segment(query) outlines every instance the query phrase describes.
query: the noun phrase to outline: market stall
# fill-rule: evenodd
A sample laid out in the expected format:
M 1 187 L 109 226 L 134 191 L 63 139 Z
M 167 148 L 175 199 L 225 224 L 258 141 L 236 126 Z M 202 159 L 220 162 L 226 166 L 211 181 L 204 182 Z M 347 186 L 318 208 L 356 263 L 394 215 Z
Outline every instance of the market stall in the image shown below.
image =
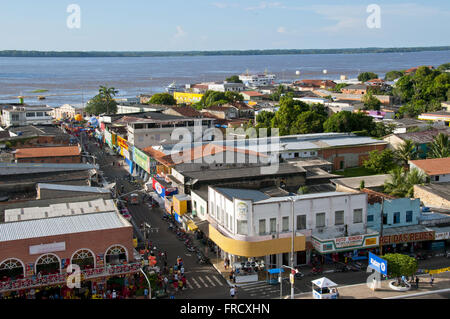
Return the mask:
M 337 287 L 338 285 L 327 278 L 325 277 L 312 281 L 312 288 L 313 298 L 316 299 L 338 299 L 339 295 Z

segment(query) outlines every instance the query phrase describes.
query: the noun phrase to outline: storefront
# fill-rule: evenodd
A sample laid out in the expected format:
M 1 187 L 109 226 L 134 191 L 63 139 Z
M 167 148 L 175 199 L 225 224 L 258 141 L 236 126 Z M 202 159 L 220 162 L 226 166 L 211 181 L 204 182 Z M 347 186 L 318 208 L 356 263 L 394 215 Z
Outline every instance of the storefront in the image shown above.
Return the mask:
M 379 244 L 379 233 L 372 233 L 370 234 L 358 235 L 343 237 L 339 237 L 332 239 L 324 239 L 323 237 L 327 237 L 325 233 L 322 238 L 317 234 L 313 235 L 311 239 L 314 250 L 324 257 L 322 262 L 342 262 L 346 260 L 346 257 L 355 261 L 367 259 L 368 249 L 376 248 Z
M 435 231 L 422 225 L 416 225 L 410 226 L 388 228 L 383 230 L 383 235 L 380 239 L 380 242 L 383 247 L 383 253 L 412 253 L 421 250 L 428 250 L 430 246 L 428 245 L 435 240 Z
M 178 194 L 178 189 L 175 187 L 173 187 L 167 182 L 164 179 L 160 178 L 154 176 L 153 178 L 152 176 L 152 187 L 156 192 L 163 200 L 167 196 L 172 196 Z
M 135 163 L 136 167 L 136 173 L 145 181 L 149 180 L 151 170 L 150 169 L 150 157 L 146 154 L 137 148 L 135 146 L 133 149 L 133 162 Z
M 445 253 L 450 247 L 450 227 L 429 227 L 429 229 L 433 230 L 435 233 L 435 238 L 434 242 L 430 243 L 430 247 L 433 252 L 437 252 L 437 253 L 441 252 Z

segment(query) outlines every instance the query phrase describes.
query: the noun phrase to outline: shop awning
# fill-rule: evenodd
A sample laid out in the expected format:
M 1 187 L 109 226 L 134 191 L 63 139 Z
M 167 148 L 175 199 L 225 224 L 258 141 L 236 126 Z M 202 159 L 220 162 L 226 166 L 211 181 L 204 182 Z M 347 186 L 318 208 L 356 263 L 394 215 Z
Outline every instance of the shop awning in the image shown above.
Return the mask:
M 338 286 L 338 285 L 327 278 L 325 277 L 318 279 L 311 282 L 320 288 L 325 288 L 334 287 Z
M 187 223 L 187 225 L 188 229 L 192 231 L 196 231 L 198 229 L 197 225 L 192 221 L 190 219 Z

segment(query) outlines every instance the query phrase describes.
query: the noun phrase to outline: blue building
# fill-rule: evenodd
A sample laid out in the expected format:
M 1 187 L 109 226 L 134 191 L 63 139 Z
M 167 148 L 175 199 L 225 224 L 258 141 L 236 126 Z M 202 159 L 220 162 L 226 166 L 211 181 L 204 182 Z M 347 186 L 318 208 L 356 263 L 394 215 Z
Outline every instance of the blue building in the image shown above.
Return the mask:
M 421 214 L 420 205 L 420 199 L 401 198 L 397 198 L 367 190 L 363 190 L 368 193 L 367 225 L 367 227 L 376 230 L 380 230 L 381 224 L 381 219 L 382 199 L 384 196 L 383 219 L 383 229 L 394 227 L 410 226 L 419 224 Z

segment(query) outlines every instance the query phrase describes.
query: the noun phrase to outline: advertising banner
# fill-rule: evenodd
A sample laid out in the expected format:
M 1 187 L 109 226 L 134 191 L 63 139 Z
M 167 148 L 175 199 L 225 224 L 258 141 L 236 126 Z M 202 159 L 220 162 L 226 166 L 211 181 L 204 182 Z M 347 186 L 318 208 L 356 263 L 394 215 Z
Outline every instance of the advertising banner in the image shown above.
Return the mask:
M 411 233 L 394 235 L 386 236 L 381 237 L 381 243 L 384 245 L 391 244 L 395 244 L 411 242 L 428 241 L 434 240 L 435 238 L 435 232 L 433 231 L 429 231 L 427 232 L 423 232 Z
M 127 140 L 126 140 L 123 138 L 119 136 L 117 136 L 117 143 L 119 147 L 128 151 L 128 144 Z
M 133 160 L 136 164 L 137 165 L 143 169 L 148 173 L 150 173 L 150 160 L 149 156 L 137 148 L 135 146 L 133 154 Z
M 370 252 L 369 253 L 369 267 L 386 276 L 387 276 L 387 261 Z

